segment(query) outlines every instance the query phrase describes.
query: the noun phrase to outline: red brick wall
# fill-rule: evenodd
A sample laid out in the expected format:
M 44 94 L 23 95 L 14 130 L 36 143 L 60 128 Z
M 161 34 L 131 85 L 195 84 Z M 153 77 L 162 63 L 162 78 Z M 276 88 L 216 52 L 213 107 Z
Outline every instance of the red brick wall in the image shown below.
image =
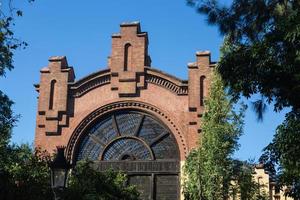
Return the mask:
M 99 115 L 119 109 L 128 109 L 132 108 L 137 109 L 153 114 L 165 123 L 175 136 L 180 150 L 181 160 L 185 160 L 185 157 L 189 151 L 197 145 L 198 138 L 201 134 L 201 118 L 204 108 L 200 104 L 200 77 L 205 75 L 204 84 L 204 97 L 208 95 L 209 87 L 211 79 L 211 72 L 214 65 L 210 61 L 210 52 L 197 52 L 196 57 L 196 63 L 188 63 L 189 77 L 188 81 L 184 81 L 172 76 L 154 69 L 150 68 L 151 60 L 147 52 L 148 46 L 148 37 L 147 33 L 141 32 L 140 23 L 127 23 L 121 25 L 121 33 L 112 35 L 112 52 L 108 64 L 108 69 L 96 73 L 75 82 L 73 68 L 69 67 L 65 57 L 51 57 L 49 60 L 49 65 L 41 70 L 41 74 L 40 83 L 35 87 L 39 93 L 35 144 L 52 153 L 58 145 L 63 145 L 68 146 L 68 151 L 73 152 L 78 137 L 74 136 L 84 131 L 84 123 L 89 123 Z M 128 70 L 124 72 L 125 45 L 130 43 L 131 47 L 131 55 Z M 52 80 L 56 80 L 53 102 L 53 109 L 49 109 L 50 95 L 51 91 L 50 86 Z

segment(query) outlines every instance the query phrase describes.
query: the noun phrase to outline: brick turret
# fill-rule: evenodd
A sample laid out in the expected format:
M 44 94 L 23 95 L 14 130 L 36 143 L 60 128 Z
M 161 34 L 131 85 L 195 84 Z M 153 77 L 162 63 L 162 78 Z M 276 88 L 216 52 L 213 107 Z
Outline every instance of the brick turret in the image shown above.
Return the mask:
M 40 84 L 35 85 L 36 89 L 39 93 L 38 109 L 37 124 L 37 129 L 41 129 L 43 131 L 35 131 L 38 133 L 45 133 L 48 135 L 59 135 L 61 131 L 61 127 L 66 126 L 68 122 L 68 83 L 74 81 L 75 76 L 72 67 L 69 67 L 67 61 L 65 57 L 55 56 L 57 57 L 49 57 L 49 65 L 41 70 L 40 73 L 41 73 Z M 38 140 L 39 135 L 36 135 L 36 136 Z
M 189 144 L 191 147 L 195 147 L 198 140 L 198 133 L 201 133 L 201 123 L 200 125 L 202 115 L 204 111 L 204 102 L 205 98 L 209 95 L 209 91 L 211 80 L 212 71 L 215 64 L 211 62 L 211 56 L 209 51 L 196 52 L 196 62 L 188 64 L 189 74 L 188 86 L 189 90 L 188 99 L 188 103 L 190 115 L 189 128 L 189 135 L 191 143 Z
M 111 90 L 118 90 L 119 96 L 134 96 L 137 94 L 138 90 L 145 87 L 144 66 L 151 66 L 151 60 L 148 54 L 148 34 L 145 32 L 141 32 L 140 26 L 140 22 L 134 22 L 130 23 L 123 23 L 120 25 L 121 29 L 121 33 L 113 34 L 112 37 L 112 53 L 109 62 L 109 66 L 111 70 L 111 77 L 112 81 Z

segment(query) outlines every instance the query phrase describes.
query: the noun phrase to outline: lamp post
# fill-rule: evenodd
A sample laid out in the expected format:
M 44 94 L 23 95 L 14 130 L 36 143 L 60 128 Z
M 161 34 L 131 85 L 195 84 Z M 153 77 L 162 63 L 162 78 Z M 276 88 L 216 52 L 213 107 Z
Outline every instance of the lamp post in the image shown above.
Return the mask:
M 49 166 L 51 170 L 51 186 L 54 193 L 54 196 L 55 200 L 61 200 L 60 195 L 66 186 L 67 179 L 69 168 L 70 170 L 71 166 L 67 161 L 64 155 L 64 153 L 65 147 L 59 146 L 57 148 L 57 152 L 56 156 L 53 161 L 49 163 Z

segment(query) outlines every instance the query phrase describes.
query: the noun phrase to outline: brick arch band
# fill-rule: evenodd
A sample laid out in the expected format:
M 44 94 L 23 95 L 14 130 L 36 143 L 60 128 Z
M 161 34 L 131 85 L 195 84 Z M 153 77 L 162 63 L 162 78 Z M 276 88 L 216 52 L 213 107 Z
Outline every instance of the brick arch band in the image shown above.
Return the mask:
M 122 101 L 118 102 L 115 102 L 101 107 L 97 109 L 92 112 L 80 122 L 80 124 L 76 127 L 74 132 L 73 132 L 68 144 L 66 153 L 67 159 L 74 162 L 75 155 L 76 151 L 76 148 L 78 148 L 81 137 L 89 126 L 96 120 L 102 116 L 108 113 L 124 109 L 133 109 L 150 113 L 154 113 L 156 117 L 157 117 L 170 129 L 176 140 L 177 144 L 179 148 L 180 157 L 182 160 L 182 152 L 185 157 L 188 154 L 186 141 L 182 133 L 176 125 L 174 121 L 164 112 L 152 105 L 143 102 L 133 101 Z

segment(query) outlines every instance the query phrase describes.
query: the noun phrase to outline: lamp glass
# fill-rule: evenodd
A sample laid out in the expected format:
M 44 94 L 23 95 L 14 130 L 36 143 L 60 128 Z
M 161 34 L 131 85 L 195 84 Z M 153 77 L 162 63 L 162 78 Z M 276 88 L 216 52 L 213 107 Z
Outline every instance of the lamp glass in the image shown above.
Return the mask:
M 59 169 L 51 169 L 53 170 L 52 173 L 52 187 L 55 188 L 65 187 L 66 182 L 67 170 L 65 169 L 61 169 L 57 168 Z

